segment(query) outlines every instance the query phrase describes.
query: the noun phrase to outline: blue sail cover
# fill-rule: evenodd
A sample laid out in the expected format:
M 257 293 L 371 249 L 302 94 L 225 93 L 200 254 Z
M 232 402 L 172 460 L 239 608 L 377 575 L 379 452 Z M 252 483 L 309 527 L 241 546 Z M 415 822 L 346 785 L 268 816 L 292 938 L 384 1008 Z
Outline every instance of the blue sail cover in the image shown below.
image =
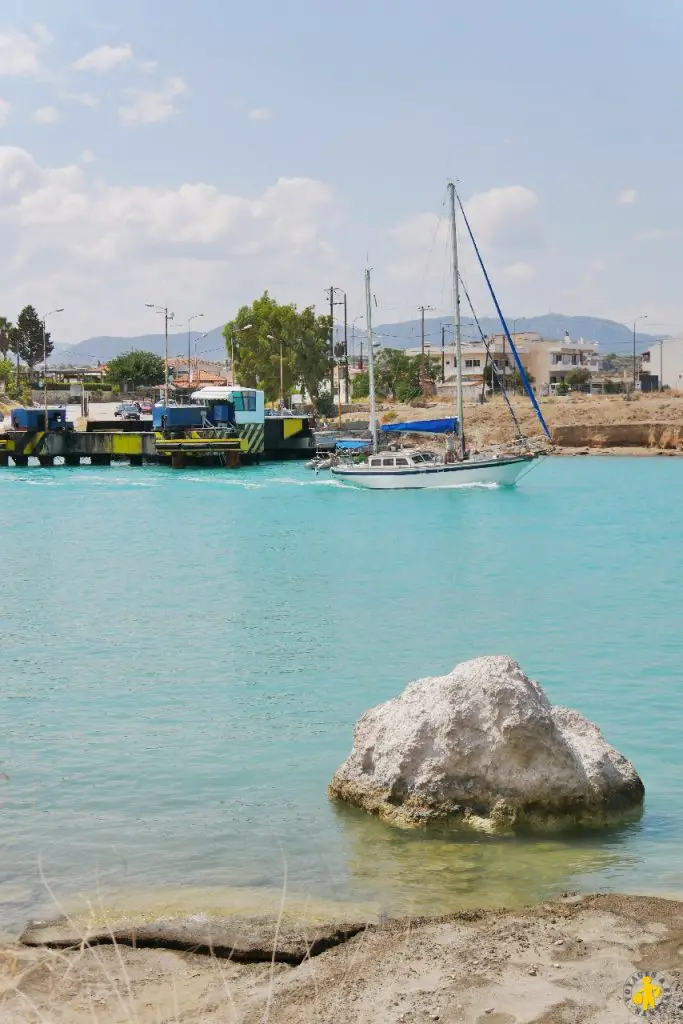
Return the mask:
M 452 417 L 443 419 L 423 420 L 382 425 L 381 431 L 386 433 L 395 432 L 417 432 L 437 434 L 453 433 L 457 433 L 458 425 L 457 417 Z
M 348 439 L 337 441 L 336 446 L 337 450 L 362 450 L 369 447 L 371 444 L 371 440 L 363 440 Z

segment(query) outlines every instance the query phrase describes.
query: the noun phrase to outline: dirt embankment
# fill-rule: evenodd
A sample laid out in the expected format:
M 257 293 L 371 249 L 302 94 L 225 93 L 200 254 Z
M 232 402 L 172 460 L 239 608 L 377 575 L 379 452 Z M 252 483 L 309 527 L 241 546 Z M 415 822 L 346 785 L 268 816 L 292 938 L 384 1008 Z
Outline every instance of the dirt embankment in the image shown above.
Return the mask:
M 641 448 L 667 450 L 683 450 L 683 393 L 666 392 L 661 394 L 638 394 L 628 399 L 623 396 L 592 396 L 580 394 L 540 399 L 539 405 L 553 436 L 554 443 L 561 447 L 618 448 Z M 466 435 L 472 447 L 477 448 L 513 440 L 516 435 L 516 426 L 502 397 L 497 396 L 483 404 L 468 403 L 465 410 Z M 434 401 L 421 408 L 398 404 L 382 403 L 379 408 L 380 421 L 404 421 L 413 419 L 453 416 L 453 404 Z M 541 434 L 541 427 L 528 399 L 524 397 L 515 397 L 510 400 L 515 415 L 524 434 L 530 437 Z M 344 418 L 354 419 L 353 413 Z
M 661 975 L 664 1001 L 655 1018 L 662 1024 L 683 1020 L 683 903 L 639 896 L 567 897 L 520 911 L 469 911 L 435 920 L 396 920 L 348 929 L 343 937 L 336 928 L 334 943 L 302 944 L 303 955 L 285 960 L 279 953 L 292 942 L 291 923 L 241 920 L 230 925 L 242 948 L 250 944 L 249 928 L 253 925 L 258 956 L 237 963 L 223 947 L 214 956 L 205 941 L 196 943 L 202 954 L 166 935 L 145 948 L 136 947 L 134 935 L 115 944 L 105 932 L 99 945 L 76 944 L 73 948 L 28 948 L 19 944 L 0 947 L 0 1019 L 6 1024 L 122 1024 L 160 1024 L 398 1024 L 620 1024 L 632 1018 L 623 988 L 635 971 Z M 195 933 L 202 923 L 197 914 L 188 920 Z M 267 931 L 271 945 L 263 947 Z

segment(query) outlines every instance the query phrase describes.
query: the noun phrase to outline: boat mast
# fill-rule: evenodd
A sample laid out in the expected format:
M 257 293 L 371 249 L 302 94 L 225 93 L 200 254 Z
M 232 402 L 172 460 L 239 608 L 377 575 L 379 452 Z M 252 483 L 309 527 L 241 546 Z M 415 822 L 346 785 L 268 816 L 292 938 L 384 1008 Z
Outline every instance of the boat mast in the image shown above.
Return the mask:
M 454 307 L 453 318 L 456 352 L 457 396 L 457 413 L 461 460 L 465 455 L 465 443 L 463 417 L 463 384 L 461 338 L 461 327 L 457 235 L 455 205 L 455 184 L 450 181 L 448 185 L 450 208 L 452 252 L 453 294 Z
M 372 302 L 370 278 L 371 270 L 366 268 L 365 275 L 366 307 L 366 319 L 368 342 L 368 366 L 370 409 L 370 429 L 372 437 L 372 450 L 374 454 L 377 450 L 378 442 L 374 373 L 374 351 L 372 329 Z

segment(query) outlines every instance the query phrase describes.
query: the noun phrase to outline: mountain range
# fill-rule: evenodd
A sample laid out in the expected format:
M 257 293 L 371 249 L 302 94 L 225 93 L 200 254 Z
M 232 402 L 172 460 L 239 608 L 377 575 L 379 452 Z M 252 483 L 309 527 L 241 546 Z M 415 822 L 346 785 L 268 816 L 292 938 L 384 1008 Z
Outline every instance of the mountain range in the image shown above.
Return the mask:
M 608 319 L 550 314 L 507 321 L 510 331 L 533 331 L 548 339 L 562 339 L 567 331 L 572 339 L 597 342 L 602 353 L 627 354 L 633 347 L 633 331 L 628 326 Z M 98 336 L 73 344 L 57 343 L 50 360 L 51 365 L 94 365 L 107 362 L 116 356 L 135 349 L 164 354 L 164 334 L 152 334 L 135 337 Z M 402 349 L 419 346 L 421 342 L 421 324 L 420 319 L 373 326 L 374 339 L 385 347 Z M 202 334 L 193 331 L 190 347 L 201 359 L 221 361 L 226 357 L 221 326 Z M 446 325 L 446 344 L 452 339 L 451 317 L 425 318 L 425 342 L 438 348 L 441 343 L 441 326 Z M 188 356 L 188 333 L 169 334 L 169 357 Z M 471 318 L 462 318 L 462 336 L 465 341 L 479 339 L 479 332 Z M 499 333 L 503 327 L 497 318 L 484 317 L 480 319 L 481 330 L 486 334 Z M 366 331 L 356 328 L 353 334 L 349 330 L 349 351 L 358 353 L 361 341 L 366 344 Z M 661 335 L 636 333 L 636 347 L 641 351 L 660 339 Z M 343 340 L 343 327 L 335 325 L 335 341 Z

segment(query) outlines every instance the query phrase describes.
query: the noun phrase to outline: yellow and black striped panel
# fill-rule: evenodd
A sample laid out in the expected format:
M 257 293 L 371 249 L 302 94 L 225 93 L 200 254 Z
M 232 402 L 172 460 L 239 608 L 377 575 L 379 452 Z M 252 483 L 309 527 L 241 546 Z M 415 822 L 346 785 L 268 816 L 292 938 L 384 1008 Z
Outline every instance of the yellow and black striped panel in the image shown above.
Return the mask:
M 252 454 L 261 454 L 264 450 L 264 446 L 265 428 L 263 423 L 259 424 L 240 424 L 237 428 L 240 439 L 240 444 L 242 451 Z
M 25 456 L 45 454 L 43 450 L 45 439 L 45 431 L 39 431 L 35 432 L 13 431 L 6 435 L 6 443 L 3 450 Z

